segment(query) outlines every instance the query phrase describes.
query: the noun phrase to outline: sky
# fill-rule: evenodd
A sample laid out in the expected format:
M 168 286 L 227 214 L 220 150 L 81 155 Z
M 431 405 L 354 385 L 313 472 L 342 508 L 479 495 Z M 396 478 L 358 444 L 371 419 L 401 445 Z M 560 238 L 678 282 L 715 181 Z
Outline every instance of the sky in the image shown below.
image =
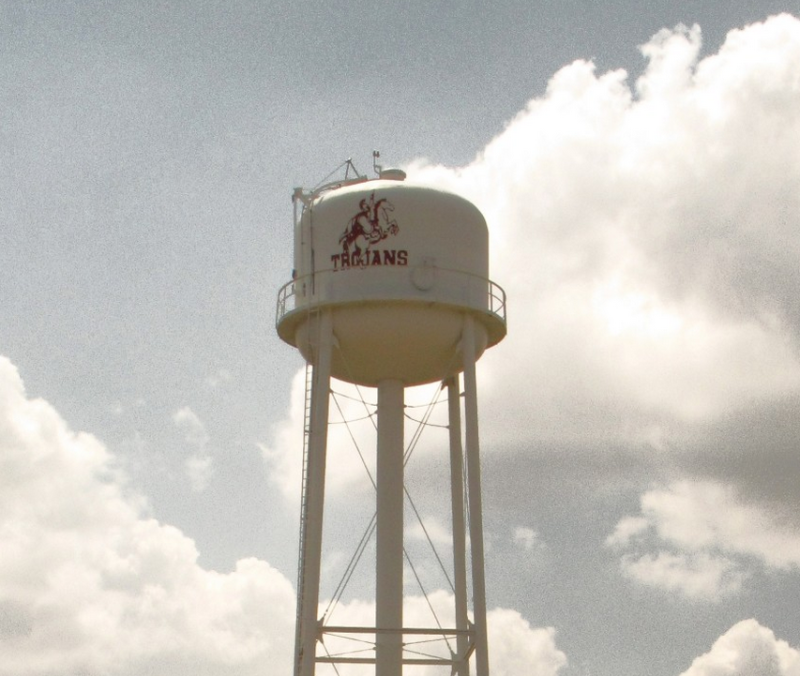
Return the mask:
M 491 277 L 508 292 L 509 336 L 480 359 L 479 378 L 490 661 L 494 676 L 800 676 L 800 183 L 800 5 L 795 2 L 422 2 L 106 1 L 2 2 L 0 12 L 0 676 L 218 676 L 290 673 L 292 662 L 303 394 L 303 360 L 274 333 L 275 297 L 292 272 L 292 190 L 315 185 L 347 157 L 369 174 L 372 149 L 415 181 L 462 194 L 482 209 L 490 228 Z M 322 595 L 329 594 L 370 512 L 372 496 L 343 427 L 333 425 Z M 424 434 L 407 479 L 428 531 L 445 549 L 450 537 L 441 507 L 442 431 L 431 428 Z M 336 611 L 343 622 L 367 622 L 374 612 L 369 576 L 355 582 Z M 431 566 L 419 568 L 434 605 L 446 610 L 452 597 Z M 410 583 L 406 616 L 424 621 L 426 603 Z M 407 520 L 409 549 L 420 548 L 420 527 Z M 428 401 L 430 389 L 408 394 L 411 403 Z M 356 416 L 353 402 L 342 399 L 345 416 Z

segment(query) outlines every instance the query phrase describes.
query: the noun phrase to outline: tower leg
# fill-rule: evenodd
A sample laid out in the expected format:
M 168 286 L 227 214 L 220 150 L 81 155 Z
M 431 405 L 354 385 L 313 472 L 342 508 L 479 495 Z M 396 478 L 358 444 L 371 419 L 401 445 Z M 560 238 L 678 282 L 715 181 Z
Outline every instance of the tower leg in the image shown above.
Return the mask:
M 301 623 L 295 657 L 295 675 L 300 676 L 315 676 L 320 573 L 321 565 L 324 499 L 331 368 L 331 356 L 333 341 L 331 311 L 324 311 L 309 320 L 315 323 L 308 335 L 315 336 L 314 354 L 308 463 L 307 467 L 305 520 L 301 527 L 304 533 L 304 554 L 302 562 L 302 583 L 298 592 L 303 594 L 298 598 Z
M 465 414 L 465 434 L 469 500 L 470 534 L 472 558 L 473 584 L 473 607 L 476 638 L 476 676 L 488 676 L 489 672 L 484 560 L 479 441 L 476 368 L 475 328 L 473 318 L 466 314 L 462 339 L 462 354 L 464 366 Z
M 402 676 L 403 581 L 403 515 L 404 387 L 402 381 L 389 380 L 378 383 L 377 478 L 376 567 L 376 676 Z
M 463 451 L 461 437 L 461 410 L 459 381 L 458 376 L 452 376 L 445 381 L 448 389 L 448 405 L 451 477 L 451 492 L 455 602 L 456 629 L 465 632 L 468 628 L 466 570 L 466 534 L 464 514 L 463 469 Z M 456 641 L 458 658 L 463 660 L 454 666 L 454 676 L 468 676 L 468 662 L 465 658 L 468 646 L 468 637 L 464 634 L 458 634 Z

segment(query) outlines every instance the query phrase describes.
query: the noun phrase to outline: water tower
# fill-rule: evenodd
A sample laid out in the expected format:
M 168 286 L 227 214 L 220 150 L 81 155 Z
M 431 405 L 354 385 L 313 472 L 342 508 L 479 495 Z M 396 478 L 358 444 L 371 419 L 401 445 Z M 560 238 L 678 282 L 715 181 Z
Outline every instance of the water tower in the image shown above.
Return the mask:
M 276 329 L 283 340 L 298 349 L 307 361 L 307 404 L 303 471 L 295 676 L 314 676 L 320 663 L 375 664 L 375 676 L 401 676 L 404 665 L 441 664 L 459 676 L 469 676 L 471 663 L 477 676 L 488 676 L 488 661 L 476 379 L 475 364 L 485 349 L 501 341 L 506 333 L 504 291 L 488 278 L 488 230 L 480 210 L 460 196 L 407 182 L 403 171 L 377 168 L 378 178 L 348 175 L 354 168 L 348 159 L 345 178 L 308 191 L 295 189 L 294 278 L 279 291 Z M 375 623 L 368 627 L 328 627 L 318 616 L 322 548 L 329 398 L 332 378 L 377 389 Z M 454 627 L 406 627 L 403 620 L 404 396 L 405 387 L 441 381 L 448 391 L 455 623 Z M 335 659 L 319 653 L 326 635 L 349 633 L 374 642 L 374 651 L 365 656 Z M 448 657 L 424 659 L 404 651 L 407 640 L 424 635 L 443 635 L 457 646 Z M 472 606 L 469 618 L 467 568 L 470 563 Z

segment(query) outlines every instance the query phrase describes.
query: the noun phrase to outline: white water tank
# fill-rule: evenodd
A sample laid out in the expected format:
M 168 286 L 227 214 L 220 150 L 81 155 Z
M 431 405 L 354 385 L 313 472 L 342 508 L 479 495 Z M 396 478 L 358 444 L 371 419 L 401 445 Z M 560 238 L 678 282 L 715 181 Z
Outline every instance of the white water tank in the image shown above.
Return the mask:
M 341 380 L 375 387 L 382 380 L 400 380 L 407 386 L 442 380 L 463 370 L 458 347 L 466 312 L 476 320 L 477 356 L 503 338 L 506 332 L 504 291 L 488 279 L 488 232 L 484 217 L 472 203 L 452 193 L 404 182 L 402 172 L 383 173 L 384 179 L 364 180 L 309 196 L 295 227 L 295 270 L 292 281 L 283 287 L 278 298 L 277 330 L 282 340 L 298 348 L 308 360 L 315 344 L 312 318 L 318 310 L 331 309 L 335 341 L 332 359 L 332 375 Z

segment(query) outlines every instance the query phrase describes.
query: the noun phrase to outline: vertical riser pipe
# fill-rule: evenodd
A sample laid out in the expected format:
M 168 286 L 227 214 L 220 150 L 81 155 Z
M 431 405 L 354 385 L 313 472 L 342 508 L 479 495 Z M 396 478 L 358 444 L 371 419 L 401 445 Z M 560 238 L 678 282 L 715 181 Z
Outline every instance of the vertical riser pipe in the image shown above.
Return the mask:
M 376 606 L 376 628 L 380 630 L 394 630 L 387 633 L 378 633 L 376 637 L 376 676 L 402 676 L 403 578 L 403 516 L 404 386 L 401 381 L 387 380 L 379 382 L 378 389 L 377 455 Z

